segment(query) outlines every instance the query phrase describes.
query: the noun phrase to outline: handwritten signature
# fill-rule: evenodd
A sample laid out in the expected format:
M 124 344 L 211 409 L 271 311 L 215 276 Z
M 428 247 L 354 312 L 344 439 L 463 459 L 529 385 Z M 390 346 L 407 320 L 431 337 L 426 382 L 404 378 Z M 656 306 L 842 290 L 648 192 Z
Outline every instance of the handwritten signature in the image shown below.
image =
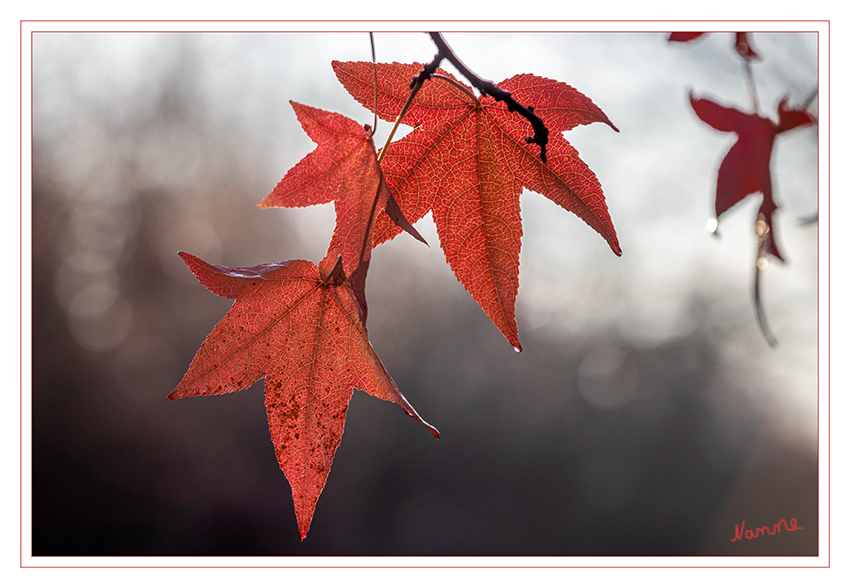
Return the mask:
M 744 539 L 749 540 L 761 536 L 780 533 L 783 523 L 787 532 L 804 529 L 798 526 L 796 518 L 790 518 L 790 524 L 784 519 L 780 519 L 777 523 L 773 525 L 773 530 L 768 526 L 757 527 L 755 531 L 748 529 L 745 530 L 745 521 L 742 521 L 740 528 L 736 523 L 735 528 L 735 536 L 729 541 L 733 542 Z

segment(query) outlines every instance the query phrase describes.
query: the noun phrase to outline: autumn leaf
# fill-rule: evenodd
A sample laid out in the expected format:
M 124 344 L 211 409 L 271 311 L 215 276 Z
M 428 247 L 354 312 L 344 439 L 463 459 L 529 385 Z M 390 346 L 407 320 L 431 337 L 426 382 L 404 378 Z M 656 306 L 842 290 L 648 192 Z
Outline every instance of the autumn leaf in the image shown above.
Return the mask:
M 378 164 L 370 128 L 342 115 L 291 102 L 302 127 L 318 146 L 291 169 L 268 196 L 257 205 L 261 208 L 276 207 L 301 207 L 334 202 L 336 213 L 333 247 L 342 257 L 343 269 L 353 285 L 365 322 L 367 311 L 365 296 L 365 277 L 371 255 L 374 220 L 377 213 L 386 209 L 392 199 Z M 395 217 L 395 222 L 402 226 L 407 221 L 402 217 Z M 393 201 L 389 211 L 396 211 L 398 207 Z M 424 241 L 410 226 L 413 235 Z
M 325 485 L 344 427 L 346 413 L 354 388 L 396 404 L 439 437 L 439 432 L 420 417 L 401 393 L 372 348 L 353 293 L 342 272 L 339 257 L 331 251 L 318 267 L 309 261 L 297 260 L 240 268 L 212 265 L 190 254 L 179 253 L 203 286 L 218 296 L 236 299 L 231 309 L 206 338 L 181 382 L 169 395 L 169 399 L 220 394 L 246 389 L 261 378 L 265 378 L 265 401 L 270 432 L 280 466 L 290 484 L 301 540 L 308 533 L 317 501 Z
M 752 60 L 759 59 L 759 55 L 755 52 L 749 39 L 749 33 L 743 32 L 735 32 L 734 46 L 735 50 L 746 60 Z M 702 32 L 672 32 L 668 38 L 669 42 L 688 43 L 700 38 L 707 33 Z
M 560 132 L 594 122 L 603 122 L 617 130 L 603 112 L 587 97 L 564 83 L 528 74 L 516 75 L 498 85 L 521 103 L 531 106 L 550 131 L 547 163 L 526 141 L 530 129 L 529 122 L 489 96 L 476 97 L 471 90 L 440 69 L 437 75 L 423 85 L 404 118 L 416 130 L 389 145 L 381 164 L 387 183 L 407 219 L 414 223 L 431 210 L 447 261 L 462 284 L 515 348 L 520 349 L 515 313 L 522 229 L 519 199 L 523 187 L 542 194 L 584 221 L 604 237 L 616 255 L 621 253 L 599 181 Z M 377 109 L 372 62 L 332 62 L 338 78 L 354 98 L 386 120 L 396 120 L 410 92 L 410 81 L 421 70 L 421 64 L 377 64 L 378 90 Z M 375 224 L 375 246 L 396 236 L 400 230 L 381 214 Z
M 668 38 L 669 41 L 683 43 L 690 42 L 699 38 L 707 33 L 701 32 L 671 32 Z
M 690 102 L 695 112 L 700 119 L 717 130 L 736 133 L 739 138 L 724 158 L 719 168 L 715 201 L 715 214 L 717 218 L 750 194 L 760 192 L 764 196 L 758 212 L 764 216 L 768 231 L 766 250 L 779 259 L 783 259 L 777 244 L 773 215 L 778 208 L 773 196 L 770 172 L 770 162 L 773 146 L 777 135 L 794 128 L 815 123 L 816 119 L 804 110 L 788 108 L 786 98 L 780 102 L 778 108 L 778 124 L 755 113 L 744 113 L 734 108 L 721 105 L 709 99 L 690 96 Z
M 781 133 L 798 127 L 816 123 L 815 118 L 803 109 L 788 108 L 786 98 L 778 104 L 778 124 L 755 113 L 744 113 L 734 108 L 720 105 L 709 99 L 690 96 L 691 105 L 699 118 L 717 130 L 736 133 L 739 138 L 724 158 L 719 168 L 715 200 L 715 214 L 717 218 L 749 195 L 758 192 L 762 193 L 762 203 L 757 213 L 754 228 L 758 240 L 753 287 L 753 297 L 759 326 L 767 342 L 773 347 L 778 343 L 768 327 L 761 301 L 760 286 L 760 274 L 767 266 L 767 254 L 783 260 L 777 243 L 774 215 L 778 207 L 773 197 L 770 173 L 770 159 L 776 137 Z

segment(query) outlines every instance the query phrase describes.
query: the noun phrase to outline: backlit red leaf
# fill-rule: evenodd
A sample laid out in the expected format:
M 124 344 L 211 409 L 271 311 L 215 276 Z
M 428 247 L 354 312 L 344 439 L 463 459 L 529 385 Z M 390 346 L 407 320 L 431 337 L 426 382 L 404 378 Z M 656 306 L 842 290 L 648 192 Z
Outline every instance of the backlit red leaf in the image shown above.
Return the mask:
M 180 254 L 202 285 L 217 295 L 235 299 L 232 308 L 207 337 L 180 383 L 169 395 L 170 399 L 228 393 L 245 389 L 261 378 L 265 378 L 265 401 L 270 432 L 279 464 L 290 484 L 300 534 L 303 541 L 309 529 L 317 501 L 326 483 L 335 452 L 340 443 L 350 398 L 355 388 L 396 404 L 427 427 L 439 438 L 437 430 L 422 420 L 400 392 L 371 346 L 353 292 L 343 274 L 335 269 L 336 254 L 329 254 L 318 267 L 308 261 L 297 260 L 240 268 L 213 265 L 187 253 Z
M 440 69 L 436 72 L 456 82 L 433 78 L 424 84 L 406 114 L 405 121 L 416 129 L 405 137 L 390 144 L 381 165 L 388 184 L 407 219 L 414 223 L 431 210 L 447 261 L 462 284 L 515 348 L 520 349 L 515 314 L 522 227 L 518 200 L 523 187 L 540 193 L 577 215 L 606 239 L 615 254 L 621 254 L 599 181 L 560 133 L 576 126 L 600 121 L 616 128 L 593 102 L 568 84 L 523 73 L 498 84 L 521 103 L 532 107 L 550 131 L 547 163 L 542 163 L 537 149 L 525 142 L 532 129 L 527 121 L 488 96 L 475 98 L 471 90 Z M 378 83 L 377 116 L 395 121 L 410 93 L 410 80 L 422 69 L 420 64 L 377 64 Z M 375 110 L 373 64 L 366 62 L 332 63 L 337 76 L 352 96 L 367 108 Z M 400 230 L 382 214 L 376 221 L 374 245 L 393 238 Z
M 734 44 L 735 49 L 744 59 L 748 60 L 759 59 L 759 56 L 753 48 L 749 38 L 749 33 L 743 32 L 735 33 Z M 673 32 L 668 36 L 668 41 L 673 42 L 686 43 L 691 42 L 707 34 L 703 32 Z
M 763 214 L 769 230 L 770 242 L 767 251 L 779 259 L 783 259 L 777 245 L 773 214 L 778 208 L 773 197 L 770 172 L 770 160 L 775 138 L 780 133 L 801 126 L 816 123 L 815 118 L 804 110 L 788 108 L 786 100 L 782 100 L 778 107 L 778 124 L 755 113 L 745 113 L 731 107 L 723 106 L 707 98 L 690 97 L 691 105 L 699 118 L 717 130 L 737 133 L 738 139 L 724 158 L 719 168 L 715 201 L 715 213 L 718 217 L 750 194 L 762 192 L 763 198 L 759 212 Z
M 707 33 L 701 32 L 673 32 L 669 34 L 668 40 L 672 42 L 679 42 L 683 43 L 692 41 L 706 34 Z

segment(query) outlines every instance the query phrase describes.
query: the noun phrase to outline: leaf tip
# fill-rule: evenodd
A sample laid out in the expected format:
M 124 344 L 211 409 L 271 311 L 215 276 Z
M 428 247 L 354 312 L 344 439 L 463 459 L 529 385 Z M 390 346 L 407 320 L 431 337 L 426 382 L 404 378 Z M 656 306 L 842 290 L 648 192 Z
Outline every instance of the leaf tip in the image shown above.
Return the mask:
M 609 236 L 605 238 L 608 243 L 610 248 L 614 254 L 618 257 L 622 257 L 622 249 L 617 238 L 616 234 L 609 234 Z
M 429 430 L 434 436 L 438 441 L 440 438 L 440 433 L 438 429 L 423 419 L 421 417 L 409 403 L 408 403 L 407 407 L 403 407 L 406 413 L 411 417 L 417 420 Z
M 178 254 L 183 261 L 191 268 L 193 263 L 197 263 L 200 259 L 196 257 L 196 256 L 184 251 L 178 251 Z
M 185 390 L 182 386 L 182 381 L 175 389 L 166 396 L 166 399 L 173 400 L 185 398 L 188 396 Z
M 420 241 L 430 248 L 430 246 L 424 238 L 412 225 L 406 218 L 397 202 L 392 194 L 390 194 L 385 207 L 385 211 L 390 218 L 396 225 L 419 241 Z
M 423 419 L 401 393 L 396 390 L 398 398 L 392 400 L 397 404 L 402 407 L 406 414 L 419 422 L 427 428 L 434 436 L 438 441 L 440 438 L 440 433 L 438 429 Z
M 522 348 L 519 339 L 518 330 L 515 317 L 509 320 L 509 324 L 499 328 L 503 335 L 514 350 L 514 351 L 518 353 L 522 351 Z

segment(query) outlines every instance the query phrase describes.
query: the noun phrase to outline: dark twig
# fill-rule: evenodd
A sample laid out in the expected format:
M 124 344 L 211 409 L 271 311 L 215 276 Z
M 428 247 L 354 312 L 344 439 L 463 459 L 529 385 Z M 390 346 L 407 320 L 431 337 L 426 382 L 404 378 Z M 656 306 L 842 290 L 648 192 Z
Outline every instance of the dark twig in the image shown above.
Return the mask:
M 549 131 L 540 117 L 535 114 L 533 107 L 522 105 L 513 98 L 509 92 L 502 89 L 489 80 L 482 79 L 469 69 L 456 55 L 446 42 L 440 33 L 432 32 L 428 34 L 439 51 L 430 63 L 424 66 L 420 72 L 411 82 L 411 88 L 420 87 L 423 82 L 431 77 L 436 71 L 443 59 L 447 60 L 483 95 L 487 95 L 506 104 L 509 112 L 515 112 L 527 119 L 531 123 L 534 133 L 533 137 L 525 137 L 526 142 L 539 145 L 541 149 L 540 157 L 542 161 L 546 163 L 546 149 Z
M 804 226 L 816 223 L 818 222 L 818 212 L 815 212 L 807 216 L 801 217 L 797 219 L 799 226 Z

